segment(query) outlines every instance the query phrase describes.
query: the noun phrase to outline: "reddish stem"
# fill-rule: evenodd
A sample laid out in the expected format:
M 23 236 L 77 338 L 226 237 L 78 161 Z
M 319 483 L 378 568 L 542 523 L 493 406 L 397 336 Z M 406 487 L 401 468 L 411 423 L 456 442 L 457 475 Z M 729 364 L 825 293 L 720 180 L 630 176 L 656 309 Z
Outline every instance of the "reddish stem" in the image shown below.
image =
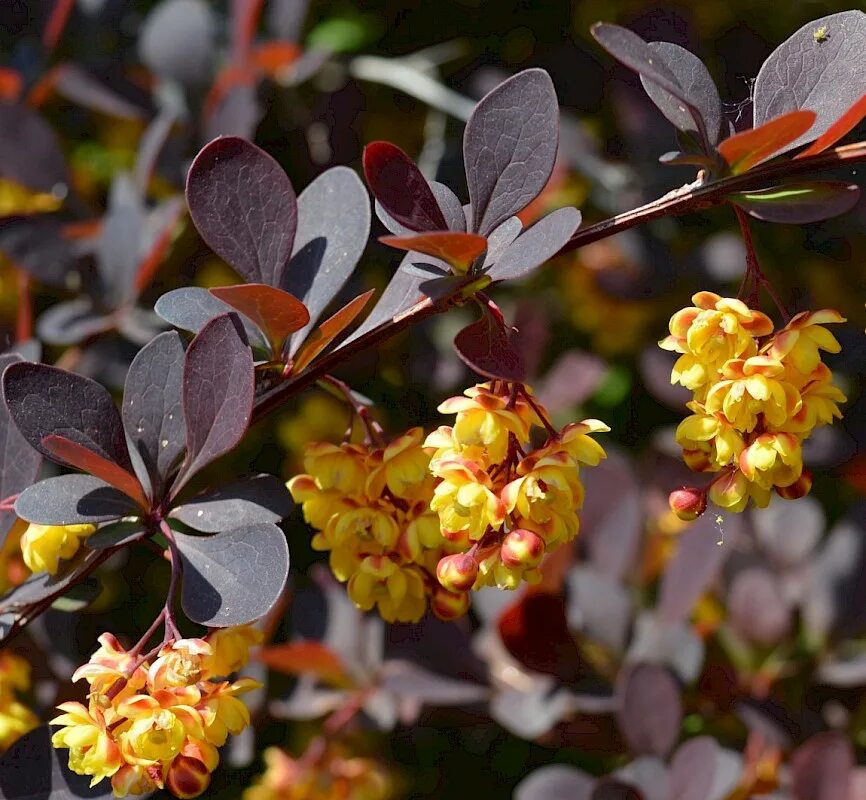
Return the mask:
M 22 342 L 32 338 L 33 320 L 33 315 L 30 289 L 31 283 L 30 276 L 24 271 L 16 268 L 16 288 L 18 300 L 16 318 L 16 342 Z
M 753 306 L 757 304 L 759 287 L 763 287 L 775 303 L 786 324 L 790 319 L 790 315 L 771 283 L 762 270 L 758 258 L 747 215 L 737 204 L 730 204 L 735 211 L 746 249 L 746 257 L 748 272 L 754 281 L 751 300 Z

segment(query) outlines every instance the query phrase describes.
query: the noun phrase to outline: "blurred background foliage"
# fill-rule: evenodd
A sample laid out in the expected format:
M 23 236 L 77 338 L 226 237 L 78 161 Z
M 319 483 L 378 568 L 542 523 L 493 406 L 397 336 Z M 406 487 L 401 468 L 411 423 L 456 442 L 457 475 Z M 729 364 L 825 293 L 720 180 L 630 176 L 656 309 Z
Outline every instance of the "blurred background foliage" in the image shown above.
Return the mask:
M 851 4 L 825 0 L 771 4 L 731 0 L 649 4 L 636 0 L 530 2 L 526 0 L 367 0 L 362 3 L 311 1 L 299 42 L 334 53 L 319 71 L 299 86 L 265 82 L 257 88 L 262 113 L 254 139 L 281 162 L 298 190 L 332 163 L 357 167 L 364 143 L 388 138 L 419 159 L 423 169 L 465 196 L 460 146 L 463 121 L 385 84 L 388 64 L 377 60 L 378 80 L 360 79 L 362 57 L 414 57 L 437 81 L 474 100 L 507 74 L 535 65 L 551 72 L 564 112 L 561 163 L 541 203 L 548 208 L 574 203 L 590 222 L 633 208 L 693 179 L 688 169 L 661 166 L 657 156 L 676 147 L 674 132 L 652 105 L 633 74 L 615 65 L 589 38 L 589 26 L 599 19 L 627 26 L 647 39 L 672 41 L 691 49 L 709 65 L 732 121 L 748 120 L 750 84 L 770 50 L 803 24 Z M 816 488 L 806 510 L 718 523 L 720 541 L 742 528 L 735 554 L 686 615 L 705 656 L 692 676 L 682 672 L 685 735 L 708 733 L 741 754 L 755 729 L 763 730 L 769 783 L 773 781 L 772 743 L 784 752 L 824 727 L 846 730 L 860 757 L 866 744 L 866 709 L 859 683 L 827 686 L 814 678 L 821 662 L 866 651 L 866 597 L 857 573 L 835 594 L 832 621 L 812 624 L 805 608 L 814 578 L 803 578 L 840 518 L 855 526 L 853 569 L 865 564 L 862 495 L 866 490 L 866 428 L 862 377 L 866 370 L 864 291 L 866 284 L 866 205 L 842 217 L 808 226 L 753 225 L 763 268 L 794 309 L 834 307 L 850 320 L 838 333 L 844 352 L 829 360 L 849 399 L 843 423 L 810 442 Z M 682 526 L 667 512 L 666 493 L 684 479 L 670 430 L 682 415 L 682 395 L 668 385 L 669 362 L 654 344 L 667 333 L 667 319 L 699 288 L 735 295 L 744 269 L 744 253 L 731 210 L 722 207 L 680 219 L 666 219 L 561 256 L 526 283 L 499 290 L 497 298 L 518 327 L 537 390 L 559 424 L 593 415 L 608 421 L 615 470 L 590 485 L 585 533 L 625 538 L 624 526 L 633 528 L 638 544 L 617 584 L 626 587 L 631 616 L 656 605 L 659 578 L 680 550 Z M 416 722 L 381 734 L 369 726 L 347 739 L 352 753 L 376 757 L 392 771 L 399 796 L 468 798 L 508 795 L 531 770 L 558 761 L 601 775 L 625 763 L 623 741 L 609 715 L 564 714 L 538 735 L 524 737 L 474 707 L 423 711 Z M 61 138 L 84 217 L 101 213 L 114 175 L 133 166 L 147 117 L 154 109 L 153 80 L 138 58 L 138 33 L 154 2 L 79 0 L 53 59 L 74 62 L 147 112 L 126 120 L 51 96 L 41 109 Z M 467 312 L 457 311 L 412 330 L 348 365 L 340 376 L 373 400 L 386 431 L 437 424 L 436 404 L 472 381 L 449 347 Z M 15 647 L 34 663 L 37 709 L 56 699 L 44 686 L 82 659 L 104 629 L 134 639 L 152 619 L 164 597 L 163 575 L 148 554 L 133 552 L 100 574 L 104 590 L 98 600 L 79 615 L 50 611 Z M 313 389 L 250 434 L 238 451 L 211 468 L 211 476 L 263 470 L 289 477 L 300 469 L 303 445 L 310 440 L 340 440 L 350 419 L 343 404 Z M 34 80 L 46 69 L 38 42 L 51 4 L 13 0 L 0 4 L 0 63 Z M 171 287 L 234 283 L 232 272 L 209 252 L 186 220 L 144 299 L 151 302 Z M 388 641 L 463 677 L 484 679 L 485 658 L 452 650 L 491 625 L 491 610 L 478 609 L 463 639 L 427 637 L 432 623 L 392 626 Z M 253 759 L 237 753 L 216 777 L 208 796 L 233 799 L 260 769 L 263 745 L 281 745 L 298 754 L 316 729 L 315 723 L 287 722 L 261 710 Z M 633 626 L 602 611 L 593 624 L 568 615 L 583 669 L 579 676 L 554 673 L 560 685 L 605 684 L 603 664 L 629 649 L 626 640 L 598 648 L 592 624 Z M 180 130 L 150 188 L 155 199 L 178 191 L 201 132 Z M 79 365 L 116 387 L 132 346 L 110 338 L 89 343 Z M 293 594 L 310 591 L 309 569 L 322 558 L 309 548 L 309 532 L 297 514 L 286 527 L 293 556 Z M 373 240 L 346 296 L 386 283 L 399 259 Z M 16 325 L 15 274 L 7 262 L 0 271 L 0 314 L 8 336 Z M 314 625 L 292 603 L 275 636 L 288 639 L 299 625 Z M 35 295 L 37 314 L 71 293 L 40 285 Z M 542 640 L 552 615 L 526 616 Z M 227 38 L 225 3 L 214 3 L 220 38 Z M 580 543 L 577 564 L 591 568 L 593 547 Z M 631 503 L 635 516 L 611 522 L 610 511 Z M 69 350 L 48 348 L 48 363 L 70 358 Z M 790 534 L 802 550 L 793 556 L 782 539 Z M 745 589 L 741 572 L 761 572 Z M 276 687 L 288 690 L 291 680 L 275 675 Z M 66 684 L 60 700 L 79 691 Z M 857 169 L 839 176 L 859 182 Z

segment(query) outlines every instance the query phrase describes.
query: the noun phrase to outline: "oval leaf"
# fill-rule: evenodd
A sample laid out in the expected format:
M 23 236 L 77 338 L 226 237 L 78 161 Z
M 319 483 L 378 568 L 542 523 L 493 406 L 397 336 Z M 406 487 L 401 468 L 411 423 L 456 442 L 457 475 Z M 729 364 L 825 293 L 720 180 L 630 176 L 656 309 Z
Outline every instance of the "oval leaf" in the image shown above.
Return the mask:
M 35 112 L 23 105 L 0 102 L 0 177 L 11 180 L 31 190 L 51 192 L 57 188 L 65 188 L 69 180 L 66 165 L 58 139 L 52 128 Z
M 135 507 L 129 497 L 98 478 L 89 475 L 69 474 L 43 480 L 24 490 L 16 500 L 15 509 L 18 516 L 30 522 L 46 525 L 67 525 L 103 522 L 135 513 Z
M 718 766 L 720 747 L 711 736 L 700 736 L 686 742 L 678 748 L 671 761 L 670 780 L 671 800 L 710 800 L 711 791 L 715 784 Z
M 816 117 L 814 111 L 794 111 L 770 120 L 760 126 L 734 135 L 719 143 L 718 150 L 729 166 L 732 174 L 740 174 L 790 148 L 793 142 L 803 136 L 813 125 Z
M 26 440 L 44 455 L 52 457 L 42 442 L 47 437 L 57 434 L 130 471 L 131 466 L 120 416 L 109 393 L 98 383 L 82 376 L 42 364 L 16 363 L 9 366 L 3 374 L 3 385 L 6 404 L 13 419 Z
M 840 787 L 847 787 L 855 763 L 853 748 L 846 735 L 840 731 L 828 731 L 815 735 L 793 752 L 790 759 L 794 800 L 837 800 L 840 795 Z
M 618 718 L 620 728 L 631 750 L 638 755 L 653 755 L 664 758 L 678 740 L 682 718 L 682 707 L 679 684 L 668 670 L 658 665 L 645 663 L 628 668 L 618 683 L 617 696 L 619 701 Z
M 491 267 L 488 273 L 492 280 L 514 280 L 524 277 L 556 255 L 576 231 L 581 221 L 581 214 L 576 208 L 561 208 L 544 217 L 518 236 Z
M 866 94 L 864 94 L 832 125 L 809 147 L 795 156 L 794 160 L 815 155 L 829 148 L 855 128 L 866 116 Z
M 479 101 L 468 121 L 464 132 L 463 153 L 472 211 L 472 231 L 485 236 L 510 216 L 517 214 L 539 195 L 550 177 L 557 154 L 559 119 L 558 101 L 552 81 L 545 70 L 535 68 L 523 71 L 503 82 Z
M 454 347 L 459 357 L 474 371 L 486 378 L 521 382 L 525 380 L 525 370 L 521 354 L 513 345 L 505 328 L 486 308 L 481 319 L 461 330 L 454 339 Z
M 214 64 L 215 21 L 213 11 L 205 0 L 164 0 L 152 9 L 142 24 L 138 47 L 142 62 L 158 75 L 194 87 L 203 87 L 210 81 Z
M 274 358 L 280 359 L 284 343 L 290 334 L 305 327 L 309 321 L 309 312 L 302 302 L 292 295 L 279 289 L 262 284 L 241 284 L 243 285 L 212 288 L 209 292 L 252 320 L 265 334 L 269 341 Z
M 76 298 L 76 299 L 54 305 L 41 314 L 37 322 L 37 332 L 40 339 L 47 343 L 57 345 L 70 345 L 80 343 L 91 337 L 111 329 L 114 325 L 114 319 L 95 310 L 90 298 Z
M 269 154 L 244 139 L 230 136 L 215 139 L 203 148 L 194 160 L 187 177 L 186 196 L 193 222 L 206 243 L 247 281 L 277 286 L 292 252 L 298 218 L 298 210 L 295 192 L 285 172 Z
M 271 609 L 284 589 L 288 577 L 289 553 L 285 537 L 280 528 L 271 524 L 253 524 L 209 536 L 191 536 L 175 532 L 175 539 L 184 564 L 182 603 L 187 616 L 198 624 L 216 627 L 226 627 L 245 624 L 261 618 Z
M 416 232 L 448 230 L 449 226 L 427 181 L 414 163 L 404 151 L 390 142 L 378 141 L 365 146 L 363 157 L 363 166 L 366 179 L 373 195 L 392 218 L 405 227 Z
M 556 800 L 560 798 L 571 800 L 588 800 L 597 781 L 591 776 L 572 766 L 564 764 L 552 764 L 540 768 L 527 775 L 517 786 L 513 796 L 514 800 Z
M 86 545 L 92 550 L 102 550 L 122 546 L 146 537 L 149 532 L 142 527 L 141 522 L 115 522 L 101 527 L 87 538 Z
M 458 273 L 465 274 L 476 259 L 486 250 L 487 240 L 484 236 L 468 233 L 440 231 L 407 236 L 380 236 L 380 242 L 394 248 L 427 255 L 448 262 Z
M 866 91 L 866 13 L 852 10 L 823 17 L 805 25 L 773 51 L 759 70 L 753 89 L 754 121 L 756 127 L 791 111 L 809 110 L 817 114 L 814 125 L 783 145 L 780 152 L 791 149 L 814 139 L 827 131 Z
M 860 197 L 860 191 L 858 185 L 832 181 L 813 181 L 798 183 L 789 183 L 766 189 L 732 195 L 731 199 L 751 215 L 761 220 L 775 223 L 800 225 L 812 223 L 831 218 L 848 212 L 856 205 Z

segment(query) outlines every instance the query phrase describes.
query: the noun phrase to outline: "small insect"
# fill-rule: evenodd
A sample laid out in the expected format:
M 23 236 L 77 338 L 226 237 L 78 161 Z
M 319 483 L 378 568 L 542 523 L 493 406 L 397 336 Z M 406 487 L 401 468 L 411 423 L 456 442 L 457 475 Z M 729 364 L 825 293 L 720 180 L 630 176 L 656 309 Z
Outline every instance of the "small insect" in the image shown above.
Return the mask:
M 829 37 L 829 27 L 826 25 L 822 25 L 813 31 L 813 38 L 816 43 L 822 43 L 826 41 Z

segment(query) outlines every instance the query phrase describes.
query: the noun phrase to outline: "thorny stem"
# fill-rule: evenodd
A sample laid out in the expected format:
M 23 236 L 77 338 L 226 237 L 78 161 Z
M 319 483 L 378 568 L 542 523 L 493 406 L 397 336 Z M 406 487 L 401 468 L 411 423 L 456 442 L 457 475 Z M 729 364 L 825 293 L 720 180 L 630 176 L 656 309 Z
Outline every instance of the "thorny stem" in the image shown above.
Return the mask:
M 771 297 L 778 309 L 785 323 L 790 320 L 790 315 L 771 283 L 764 273 L 759 262 L 747 215 L 738 205 L 731 202 L 731 206 L 735 211 L 746 249 L 746 259 L 748 273 L 754 281 L 750 300 L 752 305 L 757 305 L 759 288 L 763 287 Z
M 22 342 L 32 338 L 33 320 L 33 312 L 30 288 L 31 282 L 30 276 L 24 270 L 16 269 L 17 308 L 16 317 L 16 342 Z
M 167 638 L 170 633 L 172 638 L 182 638 L 176 623 L 173 608 L 178 585 L 182 571 L 180 554 L 175 541 L 173 532 L 166 521 L 162 519 L 158 524 L 168 543 L 171 560 L 171 578 L 164 608 L 165 625 Z

